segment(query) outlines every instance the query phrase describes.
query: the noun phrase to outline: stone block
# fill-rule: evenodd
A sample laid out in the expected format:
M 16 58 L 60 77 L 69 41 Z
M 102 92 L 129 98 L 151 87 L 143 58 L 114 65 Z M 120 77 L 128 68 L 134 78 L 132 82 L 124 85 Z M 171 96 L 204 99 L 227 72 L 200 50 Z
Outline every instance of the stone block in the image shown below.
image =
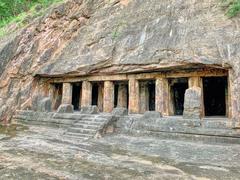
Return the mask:
M 194 87 L 187 89 L 185 93 L 184 104 L 184 109 L 183 118 L 190 119 L 199 119 L 201 118 L 202 110 L 202 101 L 201 92 L 201 88 L 197 87 Z
M 144 119 L 158 119 L 162 117 L 161 113 L 156 111 L 148 111 L 144 113 L 143 118 Z
M 37 111 L 44 112 L 51 112 L 52 109 L 51 108 L 52 102 L 51 104 L 51 99 L 48 97 L 46 97 L 44 98 L 40 100 L 39 100 L 37 108 Z
M 128 115 L 128 110 L 126 108 L 118 107 L 116 108 L 114 108 L 112 112 L 112 115 L 117 116 L 123 116 Z
M 61 104 L 58 109 L 57 112 L 58 113 L 73 113 L 74 112 L 74 108 L 73 105 L 69 104 Z
M 97 106 L 85 106 L 87 107 L 82 107 L 81 109 L 81 113 L 84 114 L 98 114 L 99 112 L 99 110 Z

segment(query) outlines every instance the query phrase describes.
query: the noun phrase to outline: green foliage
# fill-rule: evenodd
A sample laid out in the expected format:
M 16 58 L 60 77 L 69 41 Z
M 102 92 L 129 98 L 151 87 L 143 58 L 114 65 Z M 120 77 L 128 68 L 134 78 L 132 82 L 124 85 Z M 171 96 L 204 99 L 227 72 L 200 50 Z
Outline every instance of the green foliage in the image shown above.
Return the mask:
M 11 22 L 21 22 L 27 15 L 27 13 L 25 12 L 32 11 L 32 13 L 35 13 L 34 8 L 39 5 L 40 6 L 43 8 L 49 7 L 48 6 L 53 3 L 61 0 L 0 0 L 0 27 L 2 27 Z
M 50 5 L 54 3 L 64 1 L 62 0 L 0 0 L 0 37 L 17 29 L 11 29 L 10 32 L 8 28 L 6 27 L 10 24 L 15 24 L 14 28 L 15 27 L 18 28 L 23 26 L 24 25 L 30 20 L 35 17 L 42 15 Z
M 224 5 L 227 9 L 227 14 L 229 17 L 233 17 L 239 14 L 240 12 L 240 0 L 223 0 Z

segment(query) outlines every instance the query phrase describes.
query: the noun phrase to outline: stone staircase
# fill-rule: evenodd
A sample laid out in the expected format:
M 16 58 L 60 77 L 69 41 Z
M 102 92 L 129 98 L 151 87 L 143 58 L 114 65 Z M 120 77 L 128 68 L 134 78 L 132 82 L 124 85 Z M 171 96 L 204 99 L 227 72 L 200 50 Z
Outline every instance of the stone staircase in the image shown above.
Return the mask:
M 116 126 L 116 130 L 121 133 L 129 133 L 135 135 L 157 136 L 161 138 L 190 140 L 194 141 L 198 140 L 199 141 L 236 143 L 240 144 L 240 130 L 234 128 L 234 122 L 230 121 L 229 119 L 220 117 L 216 118 L 206 118 L 201 120 L 197 119 L 185 119 L 181 117 L 153 117 L 150 112 L 150 116 L 139 115 L 115 116 L 111 114 L 106 114 L 102 113 L 98 114 L 83 114 L 79 112 L 71 113 L 48 113 L 28 111 L 21 111 L 16 114 L 13 119 L 18 122 L 30 124 L 51 125 L 59 127 L 64 131 L 61 136 L 60 141 L 68 143 L 76 144 L 80 142 L 86 142 L 89 138 L 99 137 L 113 121 Z
M 68 139 L 72 139 L 87 140 L 87 139 L 94 138 L 104 127 L 112 118 L 112 116 L 110 115 L 103 114 L 100 114 L 96 115 L 85 115 L 81 116 L 81 119 L 80 119 L 70 126 L 64 134 L 64 138 Z
M 113 118 L 114 117 L 110 114 L 101 113 L 99 114 L 83 114 L 79 112 L 69 113 L 52 113 L 54 112 L 48 113 L 41 112 L 25 111 L 19 111 L 13 118 L 12 120 L 18 123 L 24 124 L 37 125 L 50 126 L 59 127 L 65 129 L 65 131 L 62 136 L 61 139 L 62 141 L 67 142 L 73 143 L 79 141 L 84 141 L 93 138 L 99 134 L 100 135 L 101 133 L 108 124 Z

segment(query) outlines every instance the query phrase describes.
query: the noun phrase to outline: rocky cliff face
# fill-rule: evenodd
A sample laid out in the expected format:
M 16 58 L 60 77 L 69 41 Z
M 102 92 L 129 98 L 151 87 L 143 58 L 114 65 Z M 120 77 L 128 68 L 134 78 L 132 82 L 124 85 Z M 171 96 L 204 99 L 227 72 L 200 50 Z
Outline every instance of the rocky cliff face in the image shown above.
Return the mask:
M 192 66 L 207 65 L 222 68 L 232 68 L 232 81 L 234 85 L 234 104 L 240 108 L 240 65 L 240 22 L 239 18 L 228 19 L 219 5 L 219 0 L 140 0 L 72 0 L 50 10 L 48 14 L 36 20 L 21 31 L 9 39 L 3 38 L 0 42 L 0 71 L 1 75 L 0 84 L 0 116 L 5 120 L 18 108 L 29 102 L 34 93 L 35 83 L 33 76 L 38 75 L 47 77 L 98 73 L 120 73 L 169 68 L 176 66 Z

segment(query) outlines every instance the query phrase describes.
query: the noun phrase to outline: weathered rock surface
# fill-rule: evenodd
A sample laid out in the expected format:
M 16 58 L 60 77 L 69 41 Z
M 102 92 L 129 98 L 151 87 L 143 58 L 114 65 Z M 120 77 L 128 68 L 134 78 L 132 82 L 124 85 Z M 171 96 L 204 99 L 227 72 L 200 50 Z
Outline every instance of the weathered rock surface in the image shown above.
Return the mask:
M 167 0 L 161 1 L 155 0 L 145 1 L 129 0 L 127 5 L 121 4 L 121 1 L 114 1 L 106 3 L 95 2 L 100 5 L 89 20 L 87 25 L 80 29 L 74 40 L 69 43 L 59 57 L 50 65 L 42 69 L 38 74 L 49 75 L 61 75 L 65 73 L 69 73 L 74 74 L 78 73 L 82 74 L 94 72 L 125 72 L 140 71 L 147 68 L 142 65 L 148 65 L 148 69 L 155 69 L 159 68 L 186 65 L 195 67 L 199 64 L 208 65 L 216 65 L 220 67 L 226 67 L 234 65 L 239 66 L 239 49 L 240 45 L 238 39 L 239 32 L 236 26 L 239 22 L 227 18 L 221 8 L 216 5 L 220 2 L 216 0 L 206 1 L 188 1 L 177 0 L 179 1 Z
M 22 30 L 8 36 L 0 38 L 0 108 L 1 115 L 0 120 L 9 121 L 16 109 L 29 109 L 29 107 L 37 110 L 36 106 L 31 105 L 40 102 L 32 97 L 40 96 L 44 97 L 41 90 L 38 85 L 39 81 L 32 76 L 48 63 L 54 61 L 53 59 L 57 54 L 61 53 L 61 49 L 71 40 L 79 29 L 85 25 L 90 16 L 90 9 L 92 5 L 91 1 L 66 1 L 68 2 L 50 8 L 45 15 L 37 19 Z
M 51 109 L 52 104 L 51 99 L 48 97 L 46 97 L 42 99 L 39 103 L 38 111 L 43 112 L 51 112 L 52 108 Z
M 88 106 L 86 107 L 82 107 L 81 109 L 81 113 L 86 114 L 98 114 L 99 112 L 99 110 L 97 106 Z
M 74 112 L 74 108 L 73 105 L 69 104 L 61 104 L 58 109 L 57 112 L 58 113 L 73 113 Z
M 115 116 L 123 116 L 128 115 L 128 110 L 126 108 L 118 107 L 116 108 L 114 108 L 111 114 L 113 114 Z
M 157 119 L 162 117 L 161 113 L 160 112 L 152 111 L 148 111 L 144 113 L 143 118 L 144 119 Z
M 57 128 L 31 125 L 27 127 L 18 126 L 9 131 L 5 129 L 0 130 L 0 138 L 4 138 L 0 143 L 1 148 L 0 151 L 0 179 L 90 179 L 150 179 L 176 179 L 185 180 L 214 179 L 240 179 L 240 159 L 239 144 L 204 143 L 172 140 L 160 138 L 148 137 L 145 136 L 135 137 L 119 134 L 85 142 L 74 139 L 70 142 L 65 140 L 64 135 L 66 128 Z
M 47 14 L 31 23 L 20 32 L 13 35 L 8 41 L 6 37 L 0 40 L 0 104 L 2 117 L 9 117 L 0 119 L 8 121 L 16 109 L 24 109 L 30 105 L 34 95 L 42 94 L 40 83 L 33 75 L 50 76 L 76 75 L 96 73 L 112 73 L 139 72 L 147 70 L 169 69 L 174 68 L 184 69 L 190 67 L 195 68 L 209 66 L 223 68 L 231 68 L 231 81 L 233 86 L 232 103 L 236 110 L 233 118 L 240 119 L 240 39 L 239 22 L 238 18 L 228 19 L 219 4 L 220 0 L 205 0 L 201 1 L 183 0 L 150 0 L 146 1 L 132 0 L 115 0 L 111 1 L 97 0 L 86 0 L 80 1 L 70 0 L 54 8 L 51 8 Z

